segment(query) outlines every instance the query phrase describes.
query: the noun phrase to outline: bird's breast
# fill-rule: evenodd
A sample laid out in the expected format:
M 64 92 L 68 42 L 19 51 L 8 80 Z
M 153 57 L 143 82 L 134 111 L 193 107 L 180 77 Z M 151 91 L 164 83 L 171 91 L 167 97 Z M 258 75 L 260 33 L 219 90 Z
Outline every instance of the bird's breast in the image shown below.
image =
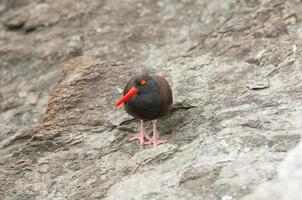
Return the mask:
M 163 114 L 162 104 L 160 95 L 152 94 L 138 94 L 140 95 L 136 95 L 128 101 L 125 104 L 126 111 L 133 116 L 137 118 L 142 119 L 148 120 L 155 119 L 159 117 Z

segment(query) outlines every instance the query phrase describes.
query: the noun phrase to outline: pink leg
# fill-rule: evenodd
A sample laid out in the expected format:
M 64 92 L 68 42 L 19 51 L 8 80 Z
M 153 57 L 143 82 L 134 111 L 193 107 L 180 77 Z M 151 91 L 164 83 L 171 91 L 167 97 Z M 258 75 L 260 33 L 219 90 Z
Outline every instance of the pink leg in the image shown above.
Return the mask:
M 156 126 L 157 124 L 157 120 L 152 120 L 153 130 L 153 134 L 152 138 L 148 139 L 150 140 L 144 144 L 153 144 L 154 147 L 160 144 L 165 143 L 168 141 L 166 140 L 158 140 L 158 134 Z
M 135 135 L 135 136 L 128 139 L 128 141 L 140 140 L 139 141 L 141 146 L 142 145 L 144 144 L 144 138 L 146 138 L 148 140 L 152 139 L 147 135 L 145 130 L 144 127 L 144 123 L 142 119 L 140 125 L 140 130 L 139 134 Z

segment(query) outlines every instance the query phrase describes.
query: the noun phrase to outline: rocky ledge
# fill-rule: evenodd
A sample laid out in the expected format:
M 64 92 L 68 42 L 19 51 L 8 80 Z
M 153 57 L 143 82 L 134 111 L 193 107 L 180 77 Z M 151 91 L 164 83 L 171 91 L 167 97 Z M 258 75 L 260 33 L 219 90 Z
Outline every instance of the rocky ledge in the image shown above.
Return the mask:
M 302 126 L 302 82 L 301 3 L 297 1 L 273 1 L 227 0 L 223 4 L 219 1 L 148 1 L 132 0 L 120 2 L 114 1 L 82 1 L 78 0 L 52 1 L 5 1 L 0 1 L 1 26 L 0 36 L 0 75 L 0 199 L 159 199 L 260 200 L 264 199 L 297 200 L 301 197 L 302 175 L 302 146 L 300 141 Z M 128 78 L 140 72 L 144 67 L 152 73 L 165 76 L 171 85 L 175 102 L 169 115 L 159 120 L 159 131 L 162 138 L 170 142 L 154 148 L 127 142 L 128 138 L 137 132 L 138 123 L 121 109 L 112 108 L 119 97 Z

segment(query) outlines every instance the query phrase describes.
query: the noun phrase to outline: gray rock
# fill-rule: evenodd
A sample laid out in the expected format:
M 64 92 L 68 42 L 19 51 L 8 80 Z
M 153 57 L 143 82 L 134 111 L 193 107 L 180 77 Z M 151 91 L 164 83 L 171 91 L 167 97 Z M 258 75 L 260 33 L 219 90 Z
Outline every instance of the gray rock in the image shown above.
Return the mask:
M 301 26 L 302 6 L 296 1 L 247 1 L 195 1 L 191 0 L 177 1 L 97 1 L 66 0 L 62 1 L 27 1 L 0 1 L 0 54 L 0 199 L 172 199 L 208 199 L 212 200 L 257 199 L 299 199 L 301 184 L 301 135 L 302 99 L 301 65 L 302 61 Z M 128 138 L 137 132 L 138 123 L 122 110 L 113 107 L 129 77 L 144 70 L 165 76 L 172 86 L 175 103 L 170 114 L 159 120 L 160 136 L 170 142 L 155 148 L 127 142 Z M 147 126 L 148 133 L 151 127 Z
M 300 199 L 302 194 L 301 189 L 302 180 L 301 182 L 302 174 L 302 170 L 301 166 L 302 164 L 301 157 L 302 143 L 301 143 L 291 151 L 289 153 L 279 166 L 278 171 L 278 175 L 276 180 L 264 183 L 259 186 L 253 193 L 249 195 L 243 199 L 250 200 L 250 199 L 257 200 L 268 199 L 272 198 L 278 200 L 296 200 Z

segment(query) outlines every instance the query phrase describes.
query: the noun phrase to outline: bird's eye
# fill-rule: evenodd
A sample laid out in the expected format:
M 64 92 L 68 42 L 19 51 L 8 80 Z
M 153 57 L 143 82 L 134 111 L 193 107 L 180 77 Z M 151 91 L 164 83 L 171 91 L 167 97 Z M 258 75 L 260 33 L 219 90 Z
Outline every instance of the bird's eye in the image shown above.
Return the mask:
M 146 84 L 146 81 L 145 80 L 141 80 L 140 83 L 140 85 L 142 85 Z

